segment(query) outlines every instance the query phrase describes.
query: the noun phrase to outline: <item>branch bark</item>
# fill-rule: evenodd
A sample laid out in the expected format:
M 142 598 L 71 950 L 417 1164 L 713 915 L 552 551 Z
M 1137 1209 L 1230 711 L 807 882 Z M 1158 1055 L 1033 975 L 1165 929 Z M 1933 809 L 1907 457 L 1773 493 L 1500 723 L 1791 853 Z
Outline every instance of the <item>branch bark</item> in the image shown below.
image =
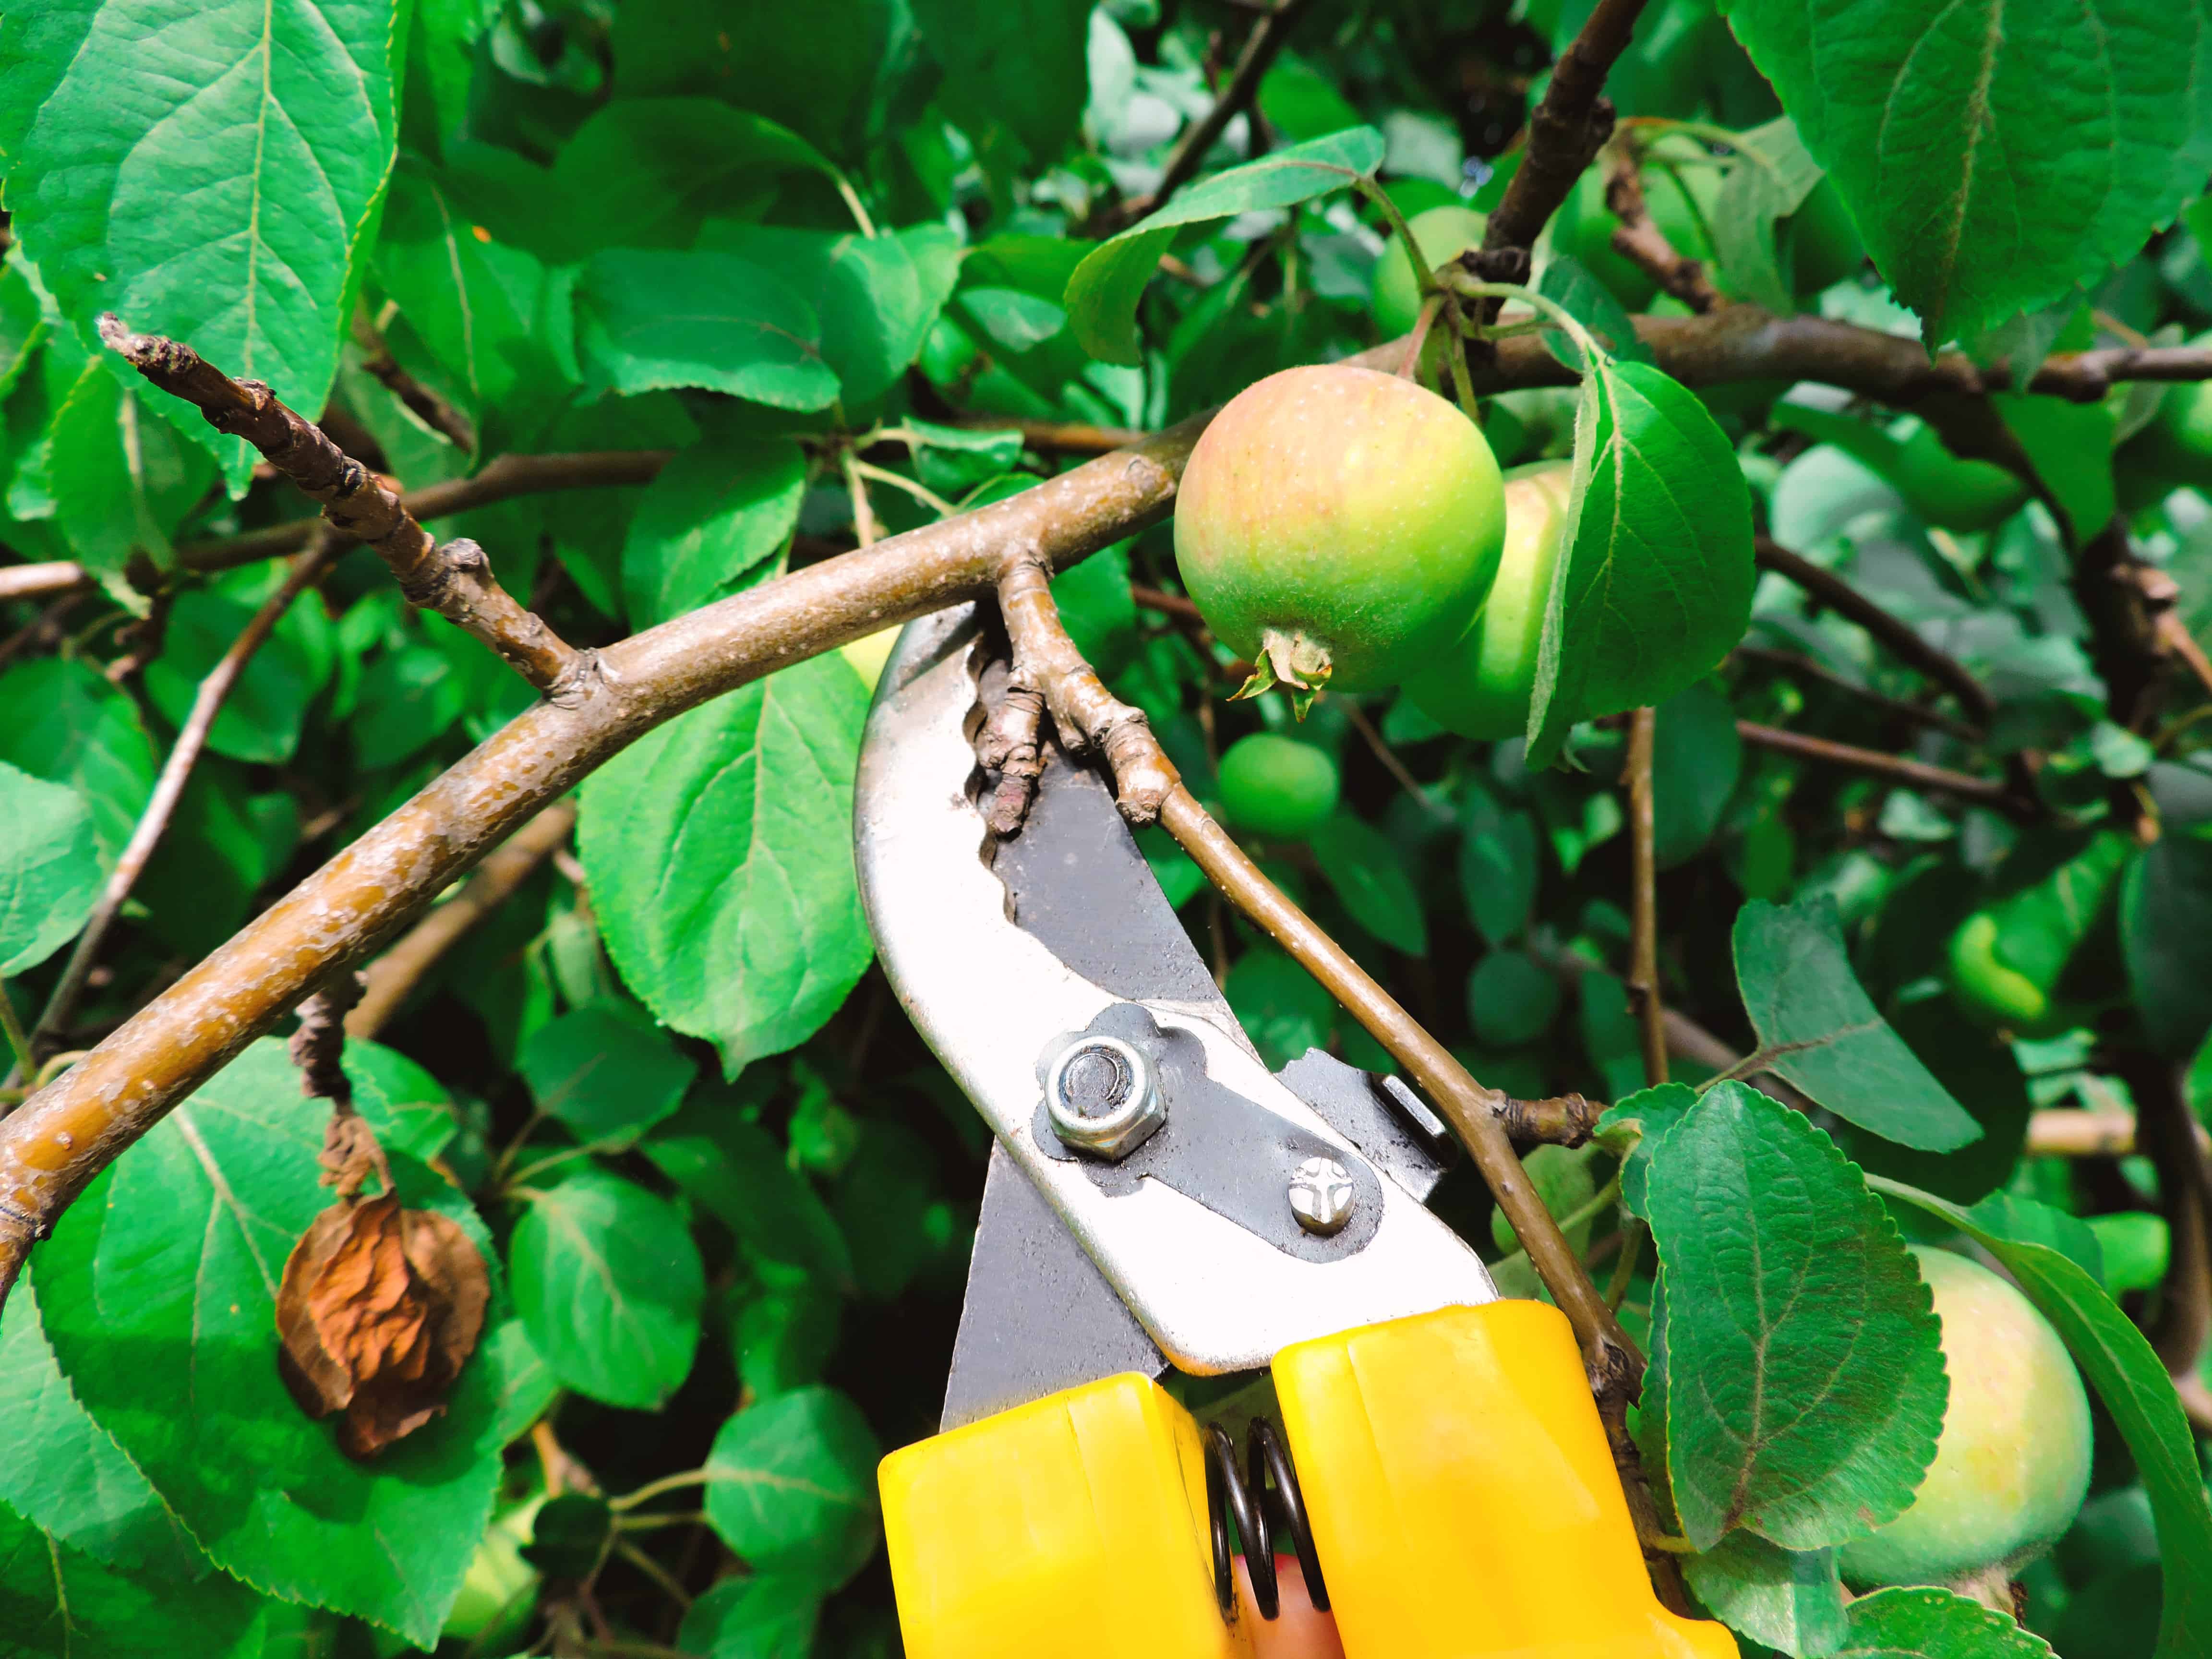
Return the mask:
M 1740 644 L 1729 654 L 1737 660 L 1768 665 L 1783 672 L 1830 687 L 1886 714 L 1918 726 L 1930 726 L 1970 742 L 1983 736 L 1978 728 L 1929 706 L 1894 697 L 1851 681 L 1805 656 L 1781 649 Z
M 1646 204 L 1641 178 L 1642 153 L 1632 141 L 1613 144 L 1605 190 L 1607 206 L 1619 222 L 1609 239 L 1613 247 L 1652 276 L 1664 291 L 1699 313 L 1712 312 L 1723 301 L 1702 263 L 1677 251 L 1652 219 Z
M 2006 781 L 1980 778 L 1906 758 L 1741 720 L 1736 722 L 1739 736 L 1752 746 L 1840 766 L 1919 788 L 1938 791 L 2004 809 L 2017 815 L 2026 810 Z
M 1638 1019 L 1640 1046 L 1646 1085 L 1652 1087 L 1668 1080 L 1665 1014 L 1658 969 L 1656 878 L 1656 831 L 1653 794 L 1656 708 L 1644 705 L 1632 715 L 1626 758 L 1632 862 L 1631 963 L 1625 989 Z
M 322 503 L 329 521 L 368 544 L 387 564 L 410 604 L 436 611 L 489 647 L 538 691 L 557 701 L 575 696 L 593 667 L 591 653 L 577 652 L 501 587 L 481 547 L 464 538 L 440 547 L 391 491 L 317 428 L 276 399 L 264 384 L 236 381 L 176 341 L 131 332 L 112 313 L 100 318 L 100 338 L 156 386 L 196 405 L 216 430 L 243 438 L 307 494 Z
M 1943 686 L 1977 726 L 1985 727 L 1995 714 L 1995 701 L 1978 678 L 1955 659 L 1923 639 L 1913 627 L 1869 599 L 1844 579 L 1763 535 L 1755 540 L 1755 558 L 1760 568 L 1782 574 L 1822 605 L 1862 628 L 1898 659 Z
M 851 640 L 991 590 L 1006 548 L 1025 547 L 1063 568 L 1166 515 L 1183 462 L 1204 423 L 1196 420 L 1044 482 L 1022 495 L 792 573 L 610 647 L 576 699 L 536 703 L 270 908 L 0 1124 L 0 1300 L 15 1280 L 27 1250 L 99 1170 L 338 968 L 363 958 L 521 825 L 643 732 L 713 697 Z
M 1525 156 L 1486 227 L 1484 249 L 1528 248 L 1613 131 L 1614 111 L 1600 93 L 1609 70 L 1627 45 L 1646 0 L 1600 0 L 1577 35 L 1555 64 L 1548 88 L 1530 118 Z
M 30 1038 L 34 1054 L 42 1059 L 69 1025 L 107 933 L 162 838 L 219 714 L 248 663 L 298 597 L 321 580 L 334 560 L 340 543 L 335 534 L 326 532 L 296 563 L 279 591 L 265 601 L 202 682 L 148 801 L 78 938 Z
M 450 949 L 517 890 L 530 875 L 566 842 L 575 823 L 574 803 L 562 799 L 547 807 L 496 851 L 491 853 L 456 895 L 434 908 L 364 970 L 364 992 L 344 1020 L 348 1036 L 372 1039 L 398 1011 L 419 983 Z

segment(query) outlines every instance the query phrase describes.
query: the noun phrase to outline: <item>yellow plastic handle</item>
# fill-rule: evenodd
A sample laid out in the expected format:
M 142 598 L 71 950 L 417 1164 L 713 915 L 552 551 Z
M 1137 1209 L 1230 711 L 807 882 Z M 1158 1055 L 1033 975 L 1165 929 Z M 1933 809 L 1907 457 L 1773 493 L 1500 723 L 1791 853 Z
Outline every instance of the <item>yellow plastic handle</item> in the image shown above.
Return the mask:
M 1278 1353 L 1273 1367 L 1285 1427 L 1347 1659 L 1736 1659 L 1735 1641 L 1720 1624 L 1678 1618 L 1656 1600 L 1567 1319 L 1547 1304 L 1507 1299 L 1477 1308 L 1452 1308 L 1296 1345 Z
M 1150 1380 L 1131 1373 L 1066 1391 L 894 1452 L 879 1467 L 888 1551 L 906 1652 L 915 1659 L 1233 1659 L 1251 1653 L 1247 1629 L 1224 1624 L 1214 1597 L 1202 1445 L 1189 1413 Z

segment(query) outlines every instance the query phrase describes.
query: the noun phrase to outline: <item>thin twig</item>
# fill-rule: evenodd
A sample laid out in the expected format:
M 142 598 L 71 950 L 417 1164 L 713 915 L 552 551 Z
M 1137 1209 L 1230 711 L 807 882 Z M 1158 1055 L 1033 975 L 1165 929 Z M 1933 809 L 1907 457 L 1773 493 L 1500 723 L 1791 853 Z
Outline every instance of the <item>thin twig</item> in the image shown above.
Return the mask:
M 1160 181 L 1150 195 L 1128 204 L 1119 216 L 1122 222 L 1131 222 L 1170 199 L 1176 190 L 1195 175 L 1231 120 L 1252 101 L 1265 75 L 1310 5 L 1312 0 L 1281 0 L 1256 23 L 1248 38 L 1228 82 L 1205 116 L 1184 132 L 1165 164 Z
M 1639 145 L 1618 138 L 1612 146 L 1607 169 L 1605 196 L 1607 206 L 1619 222 L 1610 236 L 1611 246 L 1649 274 L 1663 290 L 1699 313 L 1711 312 L 1723 302 L 1701 261 L 1678 252 L 1650 216 L 1640 177 L 1643 157 Z
M 1600 93 L 1612 66 L 1626 47 L 1646 0 L 1600 0 L 1577 35 L 1555 64 L 1548 88 L 1529 118 L 1528 143 L 1522 161 L 1486 227 L 1485 249 L 1528 248 L 1612 133 L 1615 112 Z
M 1755 541 L 1755 558 L 1760 567 L 1784 576 L 1820 603 L 1863 629 L 1894 657 L 1941 684 L 1953 695 L 1969 720 L 1978 727 L 1986 727 L 1995 713 L 1994 699 L 1978 679 L 1958 660 L 1926 641 L 1915 628 L 1870 600 L 1843 578 L 1763 535 Z
M 1139 429 L 1107 427 L 1091 423 L 1048 421 L 987 416 L 959 416 L 942 423 L 965 429 L 1019 432 L 1024 447 L 1045 453 L 1098 454 L 1128 447 L 1142 441 L 1146 434 Z
M 547 807 L 488 858 L 453 896 L 434 908 L 365 969 L 365 994 L 345 1021 L 348 1035 L 364 1039 L 374 1037 L 389 1021 L 438 961 L 470 931 L 513 895 L 546 858 L 565 844 L 576 818 L 572 800 L 560 800 Z
M 1655 812 L 1653 798 L 1656 709 L 1647 705 L 1635 710 L 1631 720 L 1626 759 L 1632 863 L 1631 964 L 1626 984 L 1629 1001 L 1637 1014 L 1646 1085 L 1655 1086 L 1668 1080 L 1664 1012 L 1658 966 Z
M 481 547 L 464 538 L 440 547 L 398 499 L 314 425 L 284 405 L 262 383 L 236 381 L 175 340 L 134 333 L 111 313 L 99 319 L 101 339 L 159 388 L 194 404 L 218 431 L 244 439 L 323 507 L 325 517 L 341 530 L 367 543 L 386 562 L 410 604 L 436 611 L 489 647 L 537 690 L 557 701 L 577 695 L 579 681 L 592 672 L 592 657 L 569 646 L 501 587 Z
M 2130 1049 L 2106 1057 L 2112 1072 L 2125 1081 L 2136 1107 L 2138 1146 L 2157 1171 L 2160 1205 L 2169 1228 L 2169 1263 L 2148 1335 L 2172 1376 L 2196 1376 L 2212 1340 L 2212 1156 L 2208 1156 L 2178 1067 L 2158 1055 Z
M 2034 1155 L 2085 1158 L 2119 1158 L 2137 1151 L 2137 1121 L 2130 1113 L 2088 1110 L 2071 1107 L 2038 1109 L 2031 1115 L 2026 1150 Z M 2200 1147 L 2212 1153 L 2212 1133 L 2199 1122 L 2194 1131 Z
M 1196 604 L 1186 597 L 1141 584 L 1132 584 L 1132 597 L 1137 605 L 1185 622 L 1204 626 L 1203 616 Z
M 468 417 L 399 364 L 365 307 L 356 310 L 353 336 L 362 350 L 362 368 L 393 394 L 419 420 L 465 453 L 474 453 L 477 436 Z
M 327 533 L 297 560 L 279 590 L 264 602 L 201 683 L 148 802 L 106 884 L 43 1010 L 32 1037 L 34 1052 L 48 1049 L 71 1021 L 106 933 L 163 836 L 221 710 L 247 665 L 299 595 L 318 582 L 333 562 L 342 544 L 337 535 Z
M 1903 757 L 1741 720 L 1735 722 L 1741 739 L 1752 746 L 1846 768 L 1919 788 L 1936 791 L 2019 812 L 2025 808 L 2007 782 L 1973 776 Z
M 1339 700 L 1345 711 L 1348 723 L 1400 787 L 1424 805 L 1434 807 L 1436 804 L 1428 789 L 1410 771 L 1354 699 L 1345 696 Z

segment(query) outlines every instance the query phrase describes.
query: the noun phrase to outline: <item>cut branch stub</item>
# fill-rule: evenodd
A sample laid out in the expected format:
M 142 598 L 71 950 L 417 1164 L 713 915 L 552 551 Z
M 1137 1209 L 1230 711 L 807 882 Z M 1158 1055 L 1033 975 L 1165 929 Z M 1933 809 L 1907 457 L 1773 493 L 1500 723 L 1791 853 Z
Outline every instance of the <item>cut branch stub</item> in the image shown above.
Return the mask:
M 234 380 L 180 343 L 163 337 L 137 334 L 110 313 L 98 322 L 101 339 L 157 387 L 194 404 L 218 431 L 243 439 L 324 508 L 324 516 L 337 529 L 368 544 L 386 562 L 410 603 L 438 612 L 492 648 L 536 689 L 558 700 L 572 694 L 590 670 L 590 654 L 577 652 L 500 586 L 480 546 L 464 538 L 441 548 L 391 490 L 313 424 L 284 404 L 262 382 Z

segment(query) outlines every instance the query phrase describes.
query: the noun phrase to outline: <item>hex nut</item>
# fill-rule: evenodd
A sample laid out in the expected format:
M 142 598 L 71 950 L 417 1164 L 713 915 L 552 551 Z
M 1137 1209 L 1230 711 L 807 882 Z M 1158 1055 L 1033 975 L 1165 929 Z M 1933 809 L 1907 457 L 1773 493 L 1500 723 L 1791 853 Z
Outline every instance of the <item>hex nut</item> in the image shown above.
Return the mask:
M 1286 1192 L 1290 1205 L 1301 1227 L 1310 1233 L 1328 1237 L 1341 1231 L 1350 1218 L 1356 1202 L 1356 1188 L 1350 1172 L 1334 1158 L 1316 1157 L 1303 1161 L 1294 1170 Z
M 1166 1110 L 1152 1060 L 1127 1041 L 1109 1036 L 1095 1035 L 1078 1038 L 1054 1057 L 1045 1079 L 1045 1104 L 1057 1137 L 1066 1146 L 1113 1162 L 1126 1158 L 1166 1122 Z

